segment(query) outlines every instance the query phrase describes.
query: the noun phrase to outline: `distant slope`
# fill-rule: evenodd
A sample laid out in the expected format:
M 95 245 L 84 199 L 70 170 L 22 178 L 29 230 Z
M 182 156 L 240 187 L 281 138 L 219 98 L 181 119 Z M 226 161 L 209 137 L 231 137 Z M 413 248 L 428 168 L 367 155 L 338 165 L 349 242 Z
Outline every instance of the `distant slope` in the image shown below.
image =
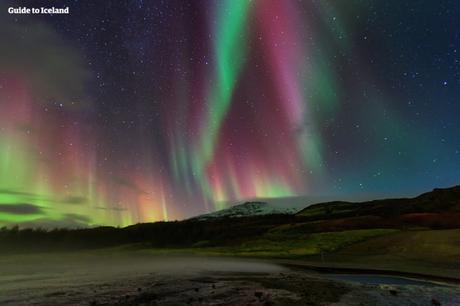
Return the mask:
M 182 221 L 162 222 L 138 224 L 122 228 L 102 227 L 75 230 L 69 229 L 59 229 L 55 230 L 7 228 L 0 229 L 0 250 L 4 253 L 39 251 L 62 249 L 72 250 L 77 249 L 109 247 L 132 244 L 158 248 L 211 248 L 227 254 L 262 256 L 308 256 L 317 254 L 321 251 L 334 252 L 347 248 L 353 244 L 382 236 L 381 242 L 394 241 L 382 239 L 387 235 L 395 235 L 399 232 L 410 232 L 411 234 L 398 236 L 398 244 L 402 246 L 412 240 L 423 243 L 423 252 L 430 248 L 427 244 L 432 244 L 432 248 L 436 248 L 436 242 L 442 231 L 435 235 L 412 236 L 413 232 L 454 229 L 460 229 L 460 186 L 451 188 L 434 190 L 410 199 L 394 199 L 370 201 L 359 203 L 338 201 L 312 205 L 295 214 L 289 209 L 280 209 L 264 202 L 248 202 L 217 212 Z M 436 252 L 444 252 L 458 256 L 457 240 L 453 239 L 454 234 L 450 234 Z M 370 246 L 369 252 L 380 249 L 379 242 Z M 416 255 L 420 249 L 416 245 L 412 253 Z M 398 253 L 391 248 L 390 253 Z M 360 249 L 365 253 L 366 246 Z
M 430 192 L 422 194 L 414 198 L 388 199 L 368 201 L 359 203 L 339 201 L 329 202 L 311 205 L 300 211 L 295 215 L 303 217 L 311 218 L 316 220 L 327 219 L 348 218 L 350 217 L 369 216 L 371 215 L 384 217 L 399 216 L 407 214 L 434 213 L 460 213 L 460 186 L 456 186 L 449 188 L 437 188 Z
M 294 214 L 299 210 L 292 208 L 286 208 L 276 207 L 265 202 L 257 201 L 251 202 L 246 202 L 242 204 L 236 205 L 226 209 L 221 210 L 211 213 L 198 216 L 190 219 L 191 220 L 199 220 L 201 221 L 219 218 L 235 218 L 253 216 L 257 216 L 275 214 Z
M 402 231 L 387 235 L 376 236 L 360 242 L 346 246 L 333 255 L 326 257 L 330 262 L 339 264 L 346 262 L 349 266 L 358 268 L 387 269 L 409 272 L 416 272 L 426 274 L 447 276 L 457 278 L 459 277 L 460 261 L 460 229 L 450 229 L 448 230 L 418 230 Z

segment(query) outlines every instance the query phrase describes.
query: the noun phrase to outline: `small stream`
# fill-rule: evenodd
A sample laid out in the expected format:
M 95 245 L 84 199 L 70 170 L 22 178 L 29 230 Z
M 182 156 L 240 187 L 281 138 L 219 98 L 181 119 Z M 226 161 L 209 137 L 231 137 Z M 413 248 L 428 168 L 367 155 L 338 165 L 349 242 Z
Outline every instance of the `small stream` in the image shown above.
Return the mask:
M 417 279 L 398 276 L 387 275 L 369 274 L 333 274 L 326 273 L 322 274 L 325 278 L 329 279 L 362 284 L 379 285 L 408 285 L 431 286 L 442 286 L 445 284 L 430 281 L 428 280 Z

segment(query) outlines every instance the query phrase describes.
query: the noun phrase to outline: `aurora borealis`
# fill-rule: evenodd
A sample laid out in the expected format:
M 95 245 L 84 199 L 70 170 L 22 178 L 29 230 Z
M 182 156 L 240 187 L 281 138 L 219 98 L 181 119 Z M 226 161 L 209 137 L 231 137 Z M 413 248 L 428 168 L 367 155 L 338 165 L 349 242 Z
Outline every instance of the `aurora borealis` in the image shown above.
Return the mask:
M 56 1 L 53 6 L 69 6 L 71 14 L 24 16 L 6 14 L 13 2 L 0 1 L 0 224 L 50 224 L 58 226 L 97 225 L 126 225 L 138 222 L 181 219 L 225 207 L 226 203 L 243 199 L 323 195 L 352 198 L 366 196 L 404 196 L 434 188 L 458 184 L 460 180 L 460 33 L 460 5 L 455 1 L 432 2 L 304 0 L 140 1 L 123 2 L 117 1 Z M 39 7 L 47 1 L 14 1 L 14 6 Z

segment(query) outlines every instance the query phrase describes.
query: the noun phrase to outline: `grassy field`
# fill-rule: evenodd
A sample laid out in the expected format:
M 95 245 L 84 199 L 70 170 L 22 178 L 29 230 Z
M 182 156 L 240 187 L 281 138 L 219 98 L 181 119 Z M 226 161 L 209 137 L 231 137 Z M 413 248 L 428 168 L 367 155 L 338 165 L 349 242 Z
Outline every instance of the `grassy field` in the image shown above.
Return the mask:
M 274 229 L 257 239 L 244 241 L 239 244 L 231 246 L 207 247 L 205 241 L 200 245 L 190 248 L 149 248 L 141 251 L 153 254 L 185 254 L 223 256 L 250 257 L 301 261 L 315 266 L 325 266 L 364 269 L 380 269 L 458 278 L 460 274 L 460 229 L 446 230 L 426 230 L 422 229 L 412 230 L 374 229 L 306 234 L 300 236 L 285 234 L 294 231 L 290 226 L 282 226 Z
M 281 260 L 290 260 L 317 265 L 373 269 L 380 269 L 452 276 L 460 275 L 460 213 L 458 209 L 460 202 L 460 186 L 435 190 L 410 199 L 391 199 L 371 201 L 360 203 L 334 202 L 322 203 L 306 207 L 296 215 L 280 214 L 248 216 L 243 218 L 218 218 L 202 221 L 192 219 L 180 221 L 137 224 L 123 228 L 101 227 L 82 229 L 59 229 L 48 231 L 38 229 L 0 228 L 0 249 L 2 254 L 26 254 L 32 252 L 59 252 L 104 249 L 116 252 L 125 250 L 151 254 L 189 254 L 263 258 Z
M 384 235 L 388 235 L 398 230 L 384 229 L 356 230 L 337 232 L 332 232 L 305 234 L 296 236 L 295 234 L 284 234 L 290 229 L 280 229 L 276 228 L 259 239 L 250 241 L 246 241 L 240 245 L 236 247 L 234 253 L 246 256 L 265 256 L 278 257 L 295 258 L 323 253 L 331 253 L 350 245 L 374 237 Z
M 327 261 L 339 265 L 349 265 L 355 267 L 372 267 L 376 269 L 390 269 L 399 271 L 416 272 L 426 274 L 447 276 L 458 278 L 460 274 L 460 229 L 452 229 L 450 230 L 415 230 L 401 231 L 397 233 L 377 237 L 350 245 L 326 257 Z
M 168 253 L 180 253 L 208 255 L 220 255 L 233 256 L 256 257 L 281 258 L 299 258 L 324 253 L 331 253 L 356 243 L 375 237 L 397 233 L 399 230 L 387 229 L 353 230 L 349 231 L 336 232 L 316 233 L 299 235 L 291 234 L 290 236 L 285 234 L 285 231 L 292 230 L 288 227 L 274 229 L 257 239 L 249 240 L 245 240 L 238 244 L 230 246 L 206 247 L 206 241 L 197 242 L 194 247 L 188 248 L 161 249 L 155 248 L 151 252 Z

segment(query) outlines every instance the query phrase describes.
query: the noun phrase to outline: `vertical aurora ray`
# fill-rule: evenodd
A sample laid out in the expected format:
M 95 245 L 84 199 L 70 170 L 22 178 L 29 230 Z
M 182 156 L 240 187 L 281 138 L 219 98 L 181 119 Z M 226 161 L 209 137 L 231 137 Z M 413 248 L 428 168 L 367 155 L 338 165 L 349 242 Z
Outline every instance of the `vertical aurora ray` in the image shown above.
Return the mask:
M 64 226 L 85 226 L 89 224 L 108 224 L 129 225 L 137 220 L 160 219 L 160 215 L 151 215 L 152 210 L 137 212 L 136 206 L 142 207 L 147 206 L 145 199 L 139 196 L 139 191 L 125 190 L 124 194 L 118 193 L 117 197 L 113 197 L 113 191 L 118 189 L 107 175 L 96 169 L 97 162 L 95 140 L 82 125 L 79 111 L 64 107 L 63 102 L 56 105 L 44 104 L 38 92 L 30 85 L 30 78 L 19 74 L 3 74 L 1 80 L 0 105 L 0 223 L 5 224 L 53 224 Z M 131 202 L 132 206 L 124 205 Z M 151 186 L 157 185 L 152 181 Z
M 228 0 L 218 4 L 217 17 L 216 33 L 214 33 L 215 47 L 216 75 L 216 84 L 212 87 L 208 101 L 208 112 L 204 120 L 203 138 L 201 147 L 203 151 L 199 153 L 201 154 L 205 164 L 212 155 L 215 147 L 220 128 L 231 103 L 232 95 L 239 74 L 244 63 L 246 54 L 247 19 L 251 2 L 243 0 L 232 1 Z
M 228 0 L 216 3 L 216 32 L 213 34 L 216 66 L 215 77 L 215 81 L 211 88 L 207 101 L 208 110 L 204 115 L 202 122 L 201 133 L 198 142 L 197 148 L 194 149 L 194 159 L 192 162 L 193 170 L 202 182 L 202 187 L 205 193 L 209 195 L 210 191 L 209 186 L 205 177 L 205 169 L 213 156 L 221 127 L 227 113 L 230 107 L 234 88 L 239 74 L 245 61 L 246 52 L 247 20 L 251 2 L 243 0 L 232 1 Z
M 42 209 L 47 208 L 50 204 L 46 199 L 49 189 L 46 178 L 44 178 L 41 169 L 40 161 L 37 155 L 37 150 L 30 144 L 30 140 L 34 138 L 30 135 L 32 127 L 29 124 L 32 112 L 28 107 L 31 101 L 25 81 L 16 76 L 4 77 L 4 82 L 5 86 L 0 97 L 2 108 L 0 114 L 0 120 L 3 124 L 0 127 L 0 205 L 5 205 L 0 213 L 0 220 L 24 221 L 38 216 L 42 213 Z M 19 211 L 19 213 L 9 212 L 4 208 L 16 204 L 19 203 L 25 207 L 30 207 L 29 211 Z M 32 199 L 37 207 L 29 203 Z M 51 214 L 56 215 L 56 213 L 51 210 Z
M 216 71 L 207 100 L 207 107 L 199 133 L 199 141 L 193 145 L 192 178 L 199 180 L 202 192 L 221 208 L 220 204 L 226 201 L 245 198 L 291 196 L 306 191 L 307 176 L 299 171 L 298 167 L 315 170 L 317 176 L 321 171 L 320 137 L 316 128 L 312 113 L 308 111 L 304 80 L 309 71 L 310 65 L 305 59 L 308 55 L 308 50 L 298 31 L 302 18 L 297 12 L 296 4 L 271 1 L 263 1 L 253 2 L 240 1 L 228 8 L 230 1 L 218 6 L 214 36 Z M 264 48 L 267 55 L 266 65 L 271 68 L 272 81 L 270 85 L 277 89 L 274 93 L 276 98 L 271 101 L 282 112 L 278 114 L 266 114 L 278 123 L 278 131 L 272 130 L 275 138 L 285 149 L 271 149 L 272 144 L 263 142 L 266 158 L 261 158 L 260 152 L 254 148 L 244 160 L 240 159 L 238 149 L 230 150 L 224 147 L 227 142 L 241 143 L 241 139 L 230 137 L 227 124 L 237 125 L 232 110 L 242 103 L 235 96 L 236 85 L 248 57 L 253 56 L 254 49 L 248 49 L 245 44 L 257 37 L 264 39 L 265 44 L 256 47 Z M 250 32 L 246 30 L 248 21 L 253 16 L 260 22 L 260 30 Z M 255 121 L 250 128 L 260 129 Z M 252 144 L 246 144 L 250 147 L 260 141 L 255 138 Z M 264 111 L 260 107 L 261 117 L 270 108 Z
M 139 161 L 127 162 L 121 167 L 107 160 L 107 149 L 97 149 L 98 139 L 82 130 L 81 125 L 69 126 L 68 121 L 77 120 L 78 114 L 66 108 L 60 109 L 44 108 L 34 99 L 24 102 L 21 113 L 25 116 L 24 121 L 41 131 L 35 135 L 33 152 L 40 152 L 47 161 L 40 164 L 40 179 L 28 178 L 32 182 L 37 182 L 34 192 L 44 194 L 47 200 L 38 203 L 43 217 L 57 219 L 70 215 L 87 216 L 90 224 L 104 223 L 124 225 L 139 221 L 169 219 L 171 215 L 178 215 L 174 201 L 198 201 L 206 205 L 213 202 L 218 209 L 226 201 L 246 198 L 291 196 L 303 191 L 306 186 L 305 176 L 297 169 L 301 162 L 302 138 L 296 132 L 304 123 L 307 106 L 302 93 L 300 79 L 305 72 L 297 65 L 306 51 L 296 30 L 300 23 L 292 5 L 272 2 L 266 3 L 241 0 L 215 3 L 210 36 L 213 54 L 209 61 L 212 65 L 200 75 L 201 81 L 189 82 L 178 77 L 174 79 L 173 105 L 163 108 L 161 116 L 167 130 L 166 139 L 169 166 L 165 168 L 158 160 L 146 157 L 160 155 L 150 146 L 144 146 L 141 150 L 143 158 Z M 266 80 L 266 86 L 275 88 L 266 103 L 273 103 L 274 109 L 259 102 L 257 109 L 263 118 L 272 118 L 274 126 L 269 128 L 263 120 L 238 123 L 238 112 L 244 111 L 241 80 L 248 77 L 247 66 L 262 46 L 247 44 L 257 36 L 265 37 L 268 42 L 266 49 L 268 60 L 263 64 L 271 68 L 274 77 Z M 27 156 L 14 172 L 28 176 L 33 166 L 34 157 Z M 192 105 L 191 91 L 198 86 L 204 87 L 203 104 L 198 107 Z M 253 139 L 232 132 L 232 126 L 242 124 L 255 132 Z M 251 17 L 259 15 L 258 10 L 262 10 L 262 30 L 249 31 Z M 11 168 L 8 150 L 3 150 L 1 162 Z M 184 65 L 188 60 L 180 55 L 177 64 Z M 24 176 L 19 183 L 22 189 L 27 181 Z M 266 138 L 265 128 L 274 138 Z M 304 146 L 313 147 L 310 138 Z M 277 40 L 284 40 L 281 45 L 275 46 Z M 35 114 L 34 120 L 28 117 L 31 112 Z M 227 143 L 235 143 L 233 148 L 227 147 Z M 272 14 L 279 10 L 278 19 Z M 241 157 L 241 149 L 248 152 Z M 125 169 L 133 169 L 128 174 Z
M 243 0 L 215 2 L 209 34 L 213 55 L 208 60 L 212 65 L 201 77 L 201 82 L 189 82 L 174 76 L 174 105 L 163 108 L 161 116 L 168 132 L 166 136 L 169 169 L 165 169 L 156 159 L 142 158 L 142 167 L 135 160 L 122 168 L 107 161 L 107 150 L 96 149 L 98 140 L 82 130 L 81 126 L 69 126 L 68 121 L 79 117 L 68 108 L 43 111 L 36 99 L 28 98 L 26 89 L 13 94 L 21 109 L 7 108 L 23 115 L 24 124 L 36 129 L 34 143 L 8 134 L 8 143 L 14 147 L 2 151 L 1 160 L 4 169 L 13 167 L 9 156 L 13 155 L 23 160 L 12 170 L 18 177 L 18 189 L 24 189 L 25 184 L 30 184 L 34 193 L 43 195 L 43 200 L 35 199 L 34 204 L 40 207 L 41 218 L 61 219 L 68 215 L 91 216 L 88 220 L 91 224 L 104 223 L 125 225 L 138 221 L 169 219 L 175 207 L 170 195 L 175 194 L 176 201 L 197 201 L 215 204 L 215 208 L 222 208 L 221 203 L 244 198 L 292 196 L 304 191 L 307 184 L 306 177 L 297 169 L 302 163 L 302 153 L 313 164 L 321 164 L 321 155 L 316 148 L 320 138 L 310 128 L 305 132 L 305 121 L 313 122 L 308 111 L 308 103 L 302 90 L 302 81 L 309 68 L 308 64 L 300 65 L 308 51 L 297 30 L 301 25 L 301 17 L 297 15 L 295 4 L 271 1 L 255 2 Z M 256 106 L 262 118 L 272 118 L 274 127 L 266 126 L 263 121 L 245 122 L 246 128 L 257 131 L 252 139 L 232 132 L 232 125 L 238 125 L 238 114 L 243 108 L 239 82 L 249 74 L 244 70 L 256 54 L 258 48 L 266 50 L 267 58 L 264 63 L 272 76 L 264 85 L 275 88 L 266 103 L 273 103 L 274 108 L 260 103 Z M 204 87 L 203 105 L 194 111 L 190 91 L 198 85 Z M 143 147 L 142 156 L 159 155 L 149 147 Z M 266 40 L 266 46 L 249 43 L 259 36 Z M 184 65 L 188 59 L 179 53 L 177 64 Z M 254 16 L 262 21 L 259 29 L 253 21 Z M 37 152 L 44 156 L 42 162 L 35 161 Z M 240 149 L 247 150 L 247 156 L 241 157 Z M 264 128 L 273 136 L 266 139 Z M 227 143 L 235 143 L 234 148 L 227 147 Z M 23 219 L 34 219 L 38 216 L 27 216 Z M 256 31 L 249 31 L 250 26 L 256 26 Z M 190 118 L 193 111 L 198 120 Z M 18 125 L 18 121 L 8 121 L 13 125 Z M 126 173 L 123 169 L 137 169 Z M 30 172 L 36 172 L 38 176 L 32 177 Z M 16 198 L 12 201 L 18 203 L 20 199 Z
M 324 23 L 328 25 L 328 28 L 334 39 L 334 41 L 338 43 L 339 47 L 347 51 L 350 47 L 350 41 L 348 38 L 348 34 L 346 30 L 346 27 L 341 17 L 341 12 L 332 4 L 330 0 L 322 0 L 315 3 L 315 5 L 319 15 L 322 17 Z
M 406 40 L 426 39 L 415 27 L 406 26 L 402 32 L 398 25 L 406 23 L 396 14 L 386 16 L 377 9 L 387 7 L 375 1 L 341 1 L 223 0 L 219 1 L 199 1 L 145 2 L 139 11 L 125 3 L 113 7 L 109 21 L 102 27 L 92 14 L 66 16 L 65 20 L 31 17 L 26 24 L 0 12 L 0 182 L 0 224 L 47 222 L 60 226 L 99 225 L 127 225 L 138 222 L 181 219 L 220 208 L 236 201 L 249 199 L 398 189 L 395 173 L 416 182 L 433 182 L 424 168 L 433 170 L 440 182 L 457 179 L 455 174 L 444 175 L 443 171 L 458 161 L 458 137 L 450 137 L 458 130 L 455 103 L 457 97 L 452 78 L 443 75 L 441 81 L 428 80 L 430 59 L 422 61 L 410 54 L 423 52 L 417 48 L 395 55 L 393 45 L 405 49 Z M 437 43 L 437 53 L 455 57 L 454 49 L 447 52 Z M 438 38 L 450 46 L 445 30 Z M 430 114 L 436 117 L 432 124 L 425 124 Z M 443 107 L 432 107 L 433 101 L 441 101 Z M 425 9 L 422 15 L 438 20 Z M 75 6 L 84 10 L 86 5 L 76 1 Z M 106 11 L 102 2 L 96 8 Z M 399 8 L 406 12 L 409 3 Z M 96 29 L 89 35 L 86 28 Z
M 318 74 L 312 68 L 316 61 L 310 49 L 300 36 L 299 28 L 303 27 L 303 35 L 309 35 L 310 25 L 302 25 L 302 18 L 298 12 L 298 8 L 291 2 L 284 3 L 276 1 L 260 1 L 258 9 L 261 31 L 268 42 L 269 63 L 272 68 L 272 73 L 275 77 L 275 86 L 277 86 L 283 111 L 284 110 L 292 131 L 299 131 L 295 140 L 298 152 L 307 170 L 314 170 L 316 175 L 321 174 L 322 164 L 321 145 L 311 101 L 309 97 L 316 86 L 312 86 L 321 75 L 322 71 Z M 309 84 L 305 84 L 305 79 L 309 80 Z

